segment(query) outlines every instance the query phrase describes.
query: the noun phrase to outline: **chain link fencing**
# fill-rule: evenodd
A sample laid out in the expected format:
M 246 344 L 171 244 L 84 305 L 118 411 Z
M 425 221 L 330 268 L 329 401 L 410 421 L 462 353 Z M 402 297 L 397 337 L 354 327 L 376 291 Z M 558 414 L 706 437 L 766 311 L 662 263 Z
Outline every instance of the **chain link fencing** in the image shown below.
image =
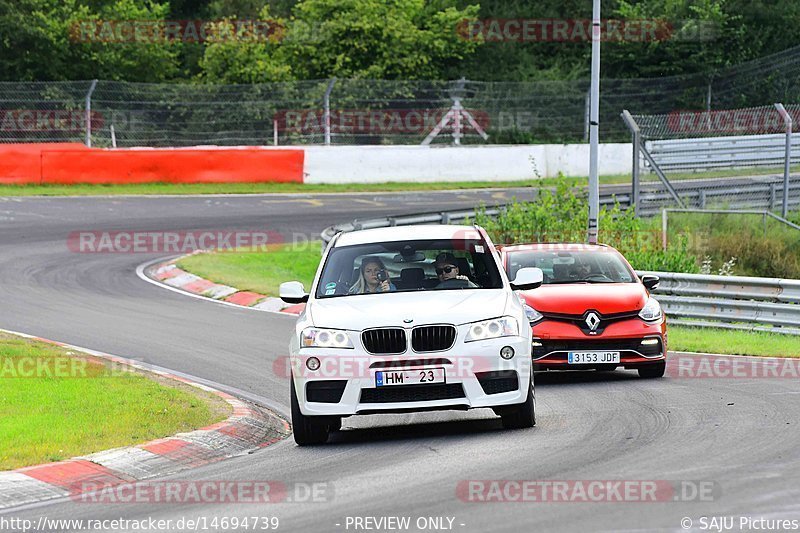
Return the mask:
M 520 144 L 584 142 L 588 140 L 588 80 L 510 82 L 329 79 L 246 85 L 152 84 L 109 81 L 93 81 L 17 83 L 0 82 L 0 142 L 87 142 L 97 146 L 278 145 L 329 144 Z M 648 117 L 646 141 L 688 138 L 687 131 L 670 131 L 676 119 L 684 128 L 690 119 L 679 120 L 683 110 L 705 110 L 712 124 L 718 110 L 768 105 L 777 101 L 800 102 L 800 46 L 779 53 L 718 71 L 689 75 L 642 79 L 605 79 L 601 80 L 600 131 L 603 142 L 627 142 L 631 135 L 618 116 L 626 108 L 643 121 Z
M 758 209 L 779 212 L 784 218 L 792 211 L 800 208 L 800 133 L 793 133 L 800 119 L 800 105 L 775 105 L 707 111 L 674 111 L 670 113 L 639 115 L 623 112 L 622 117 L 632 134 L 635 152 L 632 195 L 639 210 L 643 212 L 661 208 L 720 209 Z

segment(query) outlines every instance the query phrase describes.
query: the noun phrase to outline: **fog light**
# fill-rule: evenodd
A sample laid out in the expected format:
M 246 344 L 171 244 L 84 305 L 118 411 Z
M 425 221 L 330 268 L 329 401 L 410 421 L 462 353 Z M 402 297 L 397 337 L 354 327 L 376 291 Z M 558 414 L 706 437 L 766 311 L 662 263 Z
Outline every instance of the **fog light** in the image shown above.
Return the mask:
M 500 349 L 500 356 L 504 359 L 508 360 L 514 357 L 515 353 L 513 348 L 509 346 L 506 346 Z
M 649 338 L 641 341 L 641 345 L 654 345 L 658 344 L 659 340 L 658 338 Z
M 320 362 L 318 358 L 314 357 L 309 357 L 306 362 L 306 365 L 308 369 L 314 371 L 318 370 L 320 366 Z

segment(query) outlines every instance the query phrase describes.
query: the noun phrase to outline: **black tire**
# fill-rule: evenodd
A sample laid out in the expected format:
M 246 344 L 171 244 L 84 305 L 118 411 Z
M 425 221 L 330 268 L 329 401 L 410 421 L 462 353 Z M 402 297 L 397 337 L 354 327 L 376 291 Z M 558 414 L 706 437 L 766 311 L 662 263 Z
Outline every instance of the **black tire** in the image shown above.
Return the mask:
M 337 431 L 341 430 L 342 424 L 342 418 L 340 417 L 334 417 L 330 419 L 329 420 L 329 430 L 330 432 Z
M 505 429 L 522 429 L 534 427 L 536 423 L 535 416 L 535 401 L 532 383 L 529 385 L 527 399 L 523 403 L 508 409 L 504 409 L 501 413 L 502 424 Z
M 656 364 L 652 364 L 638 368 L 638 373 L 640 378 L 651 379 L 660 378 L 664 376 L 666 364 L 664 360 Z
M 293 379 L 291 379 L 291 413 L 294 439 L 297 444 L 301 446 L 319 444 L 323 444 L 328 440 L 329 434 L 329 420 L 325 417 L 316 417 L 303 415 L 300 409 Z

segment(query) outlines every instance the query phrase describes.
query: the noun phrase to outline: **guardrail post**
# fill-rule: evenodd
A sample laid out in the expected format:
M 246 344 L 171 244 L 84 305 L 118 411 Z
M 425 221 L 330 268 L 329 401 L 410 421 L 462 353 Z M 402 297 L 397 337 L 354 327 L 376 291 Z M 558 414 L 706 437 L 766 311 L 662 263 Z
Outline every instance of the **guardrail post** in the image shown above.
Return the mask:
M 786 219 L 788 211 L 789 185 L 790 162 L 791 156 L 792 119 L 789 114 L 781 103 L 776 103 L 775 106 L 777 110 L 783 119 L 786 129 L 785 152 L 784 177 L 783 188 L 782 211 L 782 217 Z
M 324 94 L 323 104 L 324 106 L 324 143 L 327 147 L 331 142 L 331 128 L 330 105 L 330 95 L 337 79 L 337 77 L 331 78 Z
M 91 129 L 92 125 L 91 114 L 91 98 L 94 91 L 98 82 L 98 79 L 93 80 L 87 93 L 85 99 L 85 125 L 86 129 L 85 138 L 85 143 L 87 147 L 91 147 Z
M 668 220 L 668 211 L 665 207 L 662 210 L 662 249 L 665 253 L 667 251 L 668 237 L 667 238 Z
M 769 196 L 768 209 L 773 211 L 777 198 L 777 189 L 775 183 L 771 183 L 769 186 Z
M 638 213 L 640 190 L 640 159 L 641 135 L 639 127 L 628 110 L 623 110 L 621 115 L 625 123 L 631 132 L 632 136 L 632 171 L 631 194 L 630 204 L 634 209 L 637 217 Z
M 698 201 L 700 209 L 705 209 L 707 200 L 706 197 L 706 191 L 702 189 L 698 191 Z

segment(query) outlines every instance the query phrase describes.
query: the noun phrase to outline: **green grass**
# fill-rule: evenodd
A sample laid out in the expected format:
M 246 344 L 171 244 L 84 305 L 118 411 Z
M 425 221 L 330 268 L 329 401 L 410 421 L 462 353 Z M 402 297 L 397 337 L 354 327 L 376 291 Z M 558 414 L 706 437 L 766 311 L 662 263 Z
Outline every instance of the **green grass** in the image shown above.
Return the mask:
M 264 252 L 248 252 L 244 251 L 215 253 L 203 253 L 191 255 L 180 260 L 177 265 L 183 269 L 206 279 L 235 287 L 242 290 L 254 291 L 263 294 L 277 296 L 280 283 L 293 280 L 301 281 L 309 289 L 321 257 L 321 241 L 311 241 L 303 244 L 287 244 L 275 246 Z
M 733 275 L 770 277 L 777 278 L 800 278 L 800 231 L 770 218 L 765 219 L 760 215 L 732 214 L 670 213 L 668 223 L 669 247 L 677 246 L 680 234 L 687 235 L 689 239 L 689 251 L 701 261 L 708 255 L 712 262 L 712 273 L 716 275 L 723 263 L 733 257 L 737 260 L 732 271 Z M 648 224 L 655 234 L 659 232 L 660 216 L 649 220 Z M 800 211 L 789 212 L 789 218 L 800 219 Z
M 162 183 L 127 184 L 85 184 L 63 185 L 52 184 L 34 185 L 22 185 L 0 184 L 0 197 L 15 196 L 68 196 L 127 195 L 192 195 L 212 194 L 321 193 L 388 192 L 420 191 L 554 186 L 560 178 L 543 178 L 539 179 L 495 181 L 447 181 L 420 183 L 406 182 L 392 182 L 361 184 L 313 184 L 291 183 L 206 183 L 184 184 Z M 783 168 L 755 168 L 734 170 L 718 170 L 696 173 L 669 173 L 668 178 L 674 181 L 679 180 L 778 174 L 783 172 Z M 632 178 L 629 174 L 600 176 L 600 184 L 618 184 L 629 183 Z M 573 186 L 586 186 L 589 178 L 583 177 L 562 178 Z M 657 175 L 644 172 L 641 177 L 643 181 L 658 181 Z M 800 171 L 797 166 L 793 171 Z
M 708 328 L 697 328 L 678 326 L 668 326 L 668 342 L 670 351 L 683 351 L 762 356 L 787 357 L 800 357 L 800 338 L 796 336 L 765 332 L 731 330 Z
M 119 367 L 55 346 L 10 335 L 0 332 L 0 467 L 0 471 L 60 460 L 112 448 L 135 444 L 206 426 L 226 418 L 230 411 L 228 404 L 215 396 L 197 389 L 161 378 L 156 380 L 139 373 L 125 371 Z
M 547 185 L 549 180 L 532 180 L 482 181 L 471 182 L 465 181 L 420 183 L 394 182 L 363 184 L 313 184 L 291 183 L 241 183 L 219 184 L 208 183 L 184 184 L 157 183 L 113 185 L 79 184 L 71 185 L 0 185 L 0 196 L 63 196 L 67 195 L 82 196 L 105 195 L 172 195 L 295 193 L 333 193 L 410 191 L 524 187 Z M 582 178 L 574 178 L 578 183 Z

